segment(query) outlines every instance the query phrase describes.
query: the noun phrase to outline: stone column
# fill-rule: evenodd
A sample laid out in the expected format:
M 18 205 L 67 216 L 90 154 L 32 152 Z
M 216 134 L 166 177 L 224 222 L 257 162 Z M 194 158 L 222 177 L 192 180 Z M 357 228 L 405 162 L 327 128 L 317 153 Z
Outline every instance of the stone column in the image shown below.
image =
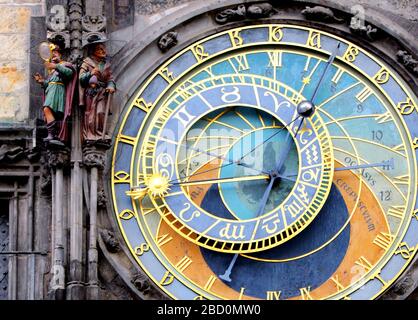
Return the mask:
M 72 120 L 71 153 L 71 184 L 70 207 L 70 214 L 69 225 L 70 229 L 69 272 L 69 279 L 67 291 L 67 300 L 82 300 L 85 296 L 83 257 L 83 219 L 84 215 L 83 208 L 83 200 L 82 196 L 83 192 L 82 173 L 82 156 L 80 136 L 81 125 L 80 124 L 80 112 L 77 100 L 73 104 Z M 71 0 L 69 3 L 69 14 L 70 34 L 71 62 L 77 65 L 80 61 L 82 57 L 81 45 L 82 31 L 81 22 L 83 9 L 81 0 Z
M 98 237 L 97 216 L 98 194 L 98 188 L 99 170 L 102 171 L 104 167 L 106 151 L 110 146 L 106 144 L 95 143 L 95 144 L 85 146 L 83 149 L 84 165 L 90 169 L 90 188 L 89 211 L 89 235 L 88 258 L 88 276 L 87 299 L 92 300 L 99 299 L 98 264 L 98 252 L 97 245 Z
M 63 300 L 65 297 L 65 290 L 66 286 L 65 281 L 65 268 L 64 264 L 65 258 L 65 240 L 63 221 L 63 206 L 65 205 L 64 196 L 64 167 L 69 166 L 69 150 L 64 147 L 49 148 L 48 153 L 49 166 L 52 168 L 53 180 L 54 181 L 52 200 L 54 204 L 53 207 L 54 209 L 52 213 L 53 217 L 54 240 L 53 253 L 53 259 L 51 269 L 51 274 L 52 276 L 48 295 L 51 300 Z

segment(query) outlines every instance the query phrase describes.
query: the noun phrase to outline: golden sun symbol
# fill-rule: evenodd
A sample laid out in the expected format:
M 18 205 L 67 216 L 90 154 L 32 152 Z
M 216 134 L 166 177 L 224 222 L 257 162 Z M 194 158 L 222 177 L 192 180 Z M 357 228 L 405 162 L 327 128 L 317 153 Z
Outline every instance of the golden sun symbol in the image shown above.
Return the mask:
M 134 188 L 131 190 L 126 192 L 127 195 L 132 197 L 134 200 L 141 199 L 146 195 L 150 194 L 154 197 L 162 197 L 168 194 L 170 187 L 169 178 L 158 173 L 149 177 L 145 182 L 146 187 L 142 188 Z
M 154 197 L 159 196 L 159 197 L 164 196 L 167 194 L 170 188 L 169 178 L 160 174 L 155 174 L 150 177 L 146 183 L 147 187 L 149 191 Z

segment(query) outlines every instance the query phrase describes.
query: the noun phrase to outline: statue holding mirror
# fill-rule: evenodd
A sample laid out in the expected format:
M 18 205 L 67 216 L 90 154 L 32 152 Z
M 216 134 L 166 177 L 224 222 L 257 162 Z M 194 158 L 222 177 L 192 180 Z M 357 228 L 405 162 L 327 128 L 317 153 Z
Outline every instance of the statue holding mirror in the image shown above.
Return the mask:
M 71 63 L 67 62 L 62 59 L 62 50 L 58 44 L 44 42 L 39 45 L 39 54 L 44 61 L 44 65 L 47 71 L 45 77 L 38 73 L 34 75 L 35 81 L 39 83 L 44 90 L 44 99 L 42 107 L 44 118 L 48 132 L 48 136 L 44 140 L 48 143 L 58 145 L 63 145 L 67 140 L 69 135 L 68 128 L 68 122 L 71 112 L 75 86 L 76 86 L 77 73 L 76 69 Z

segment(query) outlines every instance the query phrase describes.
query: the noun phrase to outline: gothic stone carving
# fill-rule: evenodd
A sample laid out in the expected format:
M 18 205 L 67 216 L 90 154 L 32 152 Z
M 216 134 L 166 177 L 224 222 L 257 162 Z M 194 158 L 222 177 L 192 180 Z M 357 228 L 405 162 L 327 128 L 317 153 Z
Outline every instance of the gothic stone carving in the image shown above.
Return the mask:
M 107 198 L 104 190 L 103 189 L 98 192 L 97 200 L 98 198 L 98 207 L 105 210 L 107 202 Z
M 70 23 L 69 18 L 64 7 L 60 5 L 56 5 L 51 8 L 50 13 L 46 16 L 47 34 L 47 39 L 52 42 L 58 42 L 63 44 L 65 49 L 70 48 L 70 35 L 68 30 Z
M 83 149 L 83 162 L 86 166 L 90 168 L 92 167 L 96 167 L 100 169 L 103 169 L 105 165 L 106 159 L 105 154 L 106 156 L 106 150 L 110 149 L 110 144 L 105 143 L 101 143 L 97 142 L 99 143 L 86 144 Z
M 131 281 L 136 288 L 141 292 L 144 294 L 148 294 L 152 288 L 151 287 L 149 280 L 146 276 L 140 273 L 136 273 L 138 274 L 134 275 Z
M 164 52 L 168 51 L 168 50 L 176 45 L 177 45 L 178 41 L 177 39 L 178 33 L 174 31 L 170 31 L 161 37 L 158 42 L 158 46 L 161 51 Z
M 82 18 L 82 22 L 83 30 L 89 32 L 100 32 L 104 30 L 106 26 L 106 17 L 105 17 L 101 15 L 93 16 L 87 15 Z
M 120 251 L 120 248 L 119 243 L 116 239 L 114 235 L 114 233 L 109 230 L 105 229 L 102 229 L 100 233 L 103 241 L 105 244 L 107 249 L 112 253 L 116 253 Z
M 274 9 L 272 5 L 268 3 L 260 3 L 262 4 L 258 4 L 250 5 L 247 9 L 247 17 L 251 19 L 253 19 L 266 18 L 271 16 L 278 12 L 276 9 Z
M 334 13 L 331 9 L 320 6 L 311 7 L 307 6 L 301 13 L 306 17 L 306 19 L 323 22 L 330 23 L 341 23 L 345 20 L 343 19 L 337 18 Z
M 68 148 L 56 145 L 54 145 L 50 144 L 48 148 L 47 155 L 48 163 L 49 167 L 56 168 L 62 168 L 68 166 L 70 163 L 70 151 Z
M 243 5 L 239 5 L 234 9 L 230 8 L 222 11 L 217 14 L 215 18 L 215 21 L 220 24 L 224 24 L 229 22 L 243 20 L 246 18 L 246 7 Z
M 361 19 L 355 16 L 351 18 L 351 20 L 349 28 L 352 33 L 365 38 L 368 40 L 372 41 L 376 40 L 378 30 L 370 25 L 366 25 Z
M 413 73 L 413 74 L 418 76 L 418 60 L 414 59 L 413 56 L 406 51 L 399 50 L 397 53 L 397 60 L 404 65 L 407 69 Z
M 14 146 L 4 144 L 0 146 L 0 162 L 16 162 L 20 160 L 25 156 L 25 152 L 23 148 L 19 146 Z
M 218 13 L 215 17 L 215 21 L 220 24 L 224 24 L 229 22 L 238 21 L 246 19 L 255 19 L 266 18 L 271 16 L 278 12 L 271 4 L 267 3 L 261 3 L 257 4 L 250 5 L 247 9 L 243 4 L 236 6 L 238 7 L 226 9 Z

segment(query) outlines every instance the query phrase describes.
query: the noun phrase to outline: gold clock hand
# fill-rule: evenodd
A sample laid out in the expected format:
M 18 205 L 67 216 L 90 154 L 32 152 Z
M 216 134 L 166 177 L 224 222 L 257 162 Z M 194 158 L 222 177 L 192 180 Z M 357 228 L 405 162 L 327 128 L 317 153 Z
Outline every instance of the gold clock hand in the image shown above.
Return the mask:
M 249 181 L 258 180 L 269 179 L 270 175 L 252 175 L 254 176 L 250 176 L 232 177 L 226 178 L 210 179 L 206 180 L 188 181 L 184 181 L 176 183 L 171 184 L 171 185 L 175 185 L 190 186 L 203 184 L 212 183 L 225 183 L 234 182 Z
M 159 196 L 163 196 L 167 194 L 171 186 L 175 185 L 190 186 L 204 184 L 224 183 L 233 182 L 250 181 L 268 179 L 271 177 L 268 175 L 255 175 L 251 176 L 231 177 L 226 178 L 212 179 L 193 181 L 183 181 L 175 183 L 170 183 L 166 177 L 162 176 L 154 175 L 146 183 L 146 187 L 134 187 L 129 191 L 126 192 L 126 194 L 136 200 L 141 199 L 150 192 L 155 195 Z

